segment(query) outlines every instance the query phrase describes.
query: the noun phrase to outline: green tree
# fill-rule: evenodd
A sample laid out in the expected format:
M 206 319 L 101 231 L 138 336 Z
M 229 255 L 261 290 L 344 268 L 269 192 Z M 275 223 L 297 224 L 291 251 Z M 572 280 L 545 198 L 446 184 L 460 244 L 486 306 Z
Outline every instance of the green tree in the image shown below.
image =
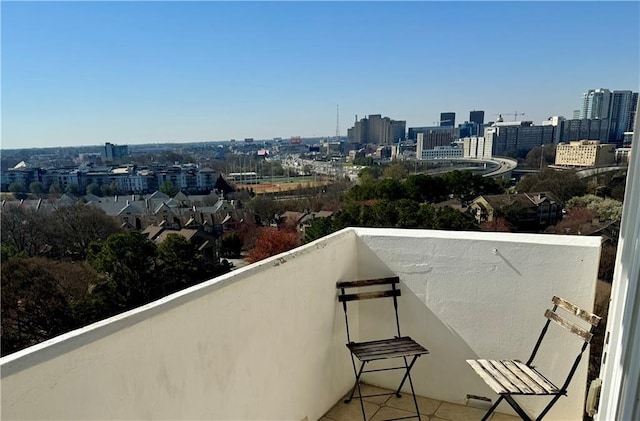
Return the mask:
M 66 189 L 66 192 L 75 196 L 77 196 L 81 194 L 81 190 L 79 185 L 75 183 L 72 183 L 68 185 Z
M 221 256 L 226 257 L 233 257 L 240 256 L 241 254 L 243 244 L 242 240 L 238 234 L 232 233 L 233 234 L 226 235 L 221 238 L 220 252 Z
M 171 197 L 175 196 L 178 192 L 178 189 L 174 186 L 172 182 L 168 180 L 165 180 L 162 184 L 159 189 L 160 192 L 163 193 L 168 196 Z
M 27 198 L 25 185 L 18 181 L 11 183 L 8 188 L 11 193 L 13 193 L 15 198 L 18 199 L 25 199 Z
M 157 256 L 159 260 L 157 270 L 162 274 L 154 289 L 158 289 L 158 294 L 162 296 L 169 294 L 207 279 L 212 272 L 213 265 L 206 262 L 204 257 L 200 251 L 198 251 L 194 244 L 183 236 L 178 234 L 169 234 L 162 243 L 157 246 Z
M 436 211 L 434 216 L 433 227 L 434 229 L 447 230 L 473 230 L 477 229 L 477 225 L 472 217 L 452 208 L 448 206 L 444 206 Z
M 44 193 L 44 187 L 42 183 L 37 181 L 33 181 L 35 182 L 30 183 L 29 188 L 30 192 L 34 195 L 41 198 Z
M 149 302 L 161 296 L 162 287 L 158 283 L 155 269 L 156 263 L 156 245 L 138 232 L 115 233 L 103 241 L 90 243 L 87 260 L 98 272 L 104 274 L 108 280 L 100 286 L 100 293 L 104 296 L 105 300 L 114 312 L 130 309 Z
M 586 192 L 586 182 L 576 176 L 575 172 L 571 171 L 558 171 L 551 169 L 546 169 L 540 173 L 526 176 L 517 184 L 516 189 L 521 192 L 530 192 L 528 193 L 549 191 L 555 194 L 558 198 L 564 202 L 575 196 L 583 196 Z
M 400 180 L 404 179 L 407 175 L 407 171 L 405 167 L 401 164 L 393 164 L 385 168 L 383 172 L 383 178 L 390 178 L 396 180 Z
M 50 195 L 55 196 L 59 195 L 62 191 L 59 184 L 56 182 L 57 183 L 52 183 L 49 187 L 48 191 Z
M 310 226 L 305 229 L 305 237 L 304 239 L 305 243 L 308 243 L 320 238 L 321 238 L 334 232 L 332 218 L 327 217 L 325 218 L 317 218 L 313 220 Z
M 99 185 L 95 183 L 89 183 L 86 188 L 87 194 L 91 194 L 96 196 L 101 197 L 103 193 Z

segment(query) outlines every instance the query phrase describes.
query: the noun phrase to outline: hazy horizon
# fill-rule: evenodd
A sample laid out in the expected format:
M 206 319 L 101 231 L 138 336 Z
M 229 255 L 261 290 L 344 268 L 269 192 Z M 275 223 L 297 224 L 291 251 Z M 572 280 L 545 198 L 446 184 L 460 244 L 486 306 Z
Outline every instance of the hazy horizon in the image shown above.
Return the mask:
M 119 144 L 176 143 L 273 138 L 334 136 L 336 131 L 336 104 L 340 105 L 340 135 L 345 136 L 355 119 L 376 113 L 407 122 L 407 127 L 436 125 L 441 112 L 455 111 L 457 124 L 467 121 L 471 110 L 485 110 L 485 122 L 494 120 L 500 112 L 507 122 L 515 111 L 537 124 L 555 114 L 570 118 L 584 91 L 595 88 L 638 91 L 640 84 L 640 3 L 634 2 L 283 2 L 2 2 L 2 149 Z

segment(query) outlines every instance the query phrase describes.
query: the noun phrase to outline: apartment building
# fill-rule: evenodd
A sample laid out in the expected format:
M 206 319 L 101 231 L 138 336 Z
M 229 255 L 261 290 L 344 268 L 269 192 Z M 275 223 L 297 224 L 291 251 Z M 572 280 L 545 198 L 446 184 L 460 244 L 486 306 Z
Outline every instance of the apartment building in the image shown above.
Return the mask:
M 602 144 L 596 140 L 583 140 L 579 141 L 572 141 L 568 144 L 558 144 L 556 151 L 556 157 L 555 164 L 560 166 L 575 167 L 589 167 L 611 165 L 615 164 L 615 145 L 606 143 Z

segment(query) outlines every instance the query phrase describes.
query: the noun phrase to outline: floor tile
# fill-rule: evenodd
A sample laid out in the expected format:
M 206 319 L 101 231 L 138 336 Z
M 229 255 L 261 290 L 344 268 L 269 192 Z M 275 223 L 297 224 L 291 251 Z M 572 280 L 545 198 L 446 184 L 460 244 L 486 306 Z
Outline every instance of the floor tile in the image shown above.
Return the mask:
M 519 421 L 522 419 L 517 416 L 509 415 L 496 412 L 492 415 L 490 421 Z
M 360 402 L 361 401 L 353 399 L 349 404 L 345 404 L 342 400 L 339 402 L 325 414 L 323 418 L 328 418 L 335 421 L 361 421 L 363 420 Z M 369 420 L 373 417 L 380 407 L 379 405 L 370 402 L 364 401 L 365 409 L 367 416 L 367 420 Z
M 380 409 L 371 420 L 372 421 L 386 420 L 388 419 L 405 417 L 416 416 L 415 411 L 411 412 L 403 410 L 390 407 L 381 407 Z M 421 416 L 422 421 L 429 421 L 428 416 Z M 413 418 L 413 420 L 417 420 L 417 418 Z
M 486 412 L 487 411 L 481 409 L 445 402 L 443 402 L 439 407 L 435 413 L 436 417 L 451 421 L 480 421 Z
M 389 398 L 385 404 L 387 406 L 408 411 L 415 412 L 415 405 L 411 394 L 405 394 L 403 393 L 401 398 L 398 398 L 394 395 Z M 421 414 L 430 415 L 434 414 L 440 405 L 441 401 L 431 399 L 420 396 L 416 396 L 420 413 Z
M 381 388 L 362 383 L 361 386 L 361 390 L 363 395 L 369 395 L 387 393 L 393 393 L 393 391 L 388 389 Z M 378 404 L 383 404 L 388 400 L 391 395 L 387 395 L 385 396 L 365 397 L 364 400 L 370 402 Z M 355 394 L 355 395 L 359 394 L 357 388 Z

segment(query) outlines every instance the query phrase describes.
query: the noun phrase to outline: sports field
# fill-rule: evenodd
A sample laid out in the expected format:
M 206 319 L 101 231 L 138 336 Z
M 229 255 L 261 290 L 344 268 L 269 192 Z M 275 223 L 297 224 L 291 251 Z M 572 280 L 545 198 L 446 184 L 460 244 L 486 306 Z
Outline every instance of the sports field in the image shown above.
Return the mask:
M 330 181 L 315 181 L 309 180 L 307 181 L 283 182 L 271 183 L 249 184 L 237 184 L 236 187 L 239 188 L 253 189 L 256 194 L 269 193 L 274 193 L 295 190 L 303 188 L 317 187 L 330 184 Z

